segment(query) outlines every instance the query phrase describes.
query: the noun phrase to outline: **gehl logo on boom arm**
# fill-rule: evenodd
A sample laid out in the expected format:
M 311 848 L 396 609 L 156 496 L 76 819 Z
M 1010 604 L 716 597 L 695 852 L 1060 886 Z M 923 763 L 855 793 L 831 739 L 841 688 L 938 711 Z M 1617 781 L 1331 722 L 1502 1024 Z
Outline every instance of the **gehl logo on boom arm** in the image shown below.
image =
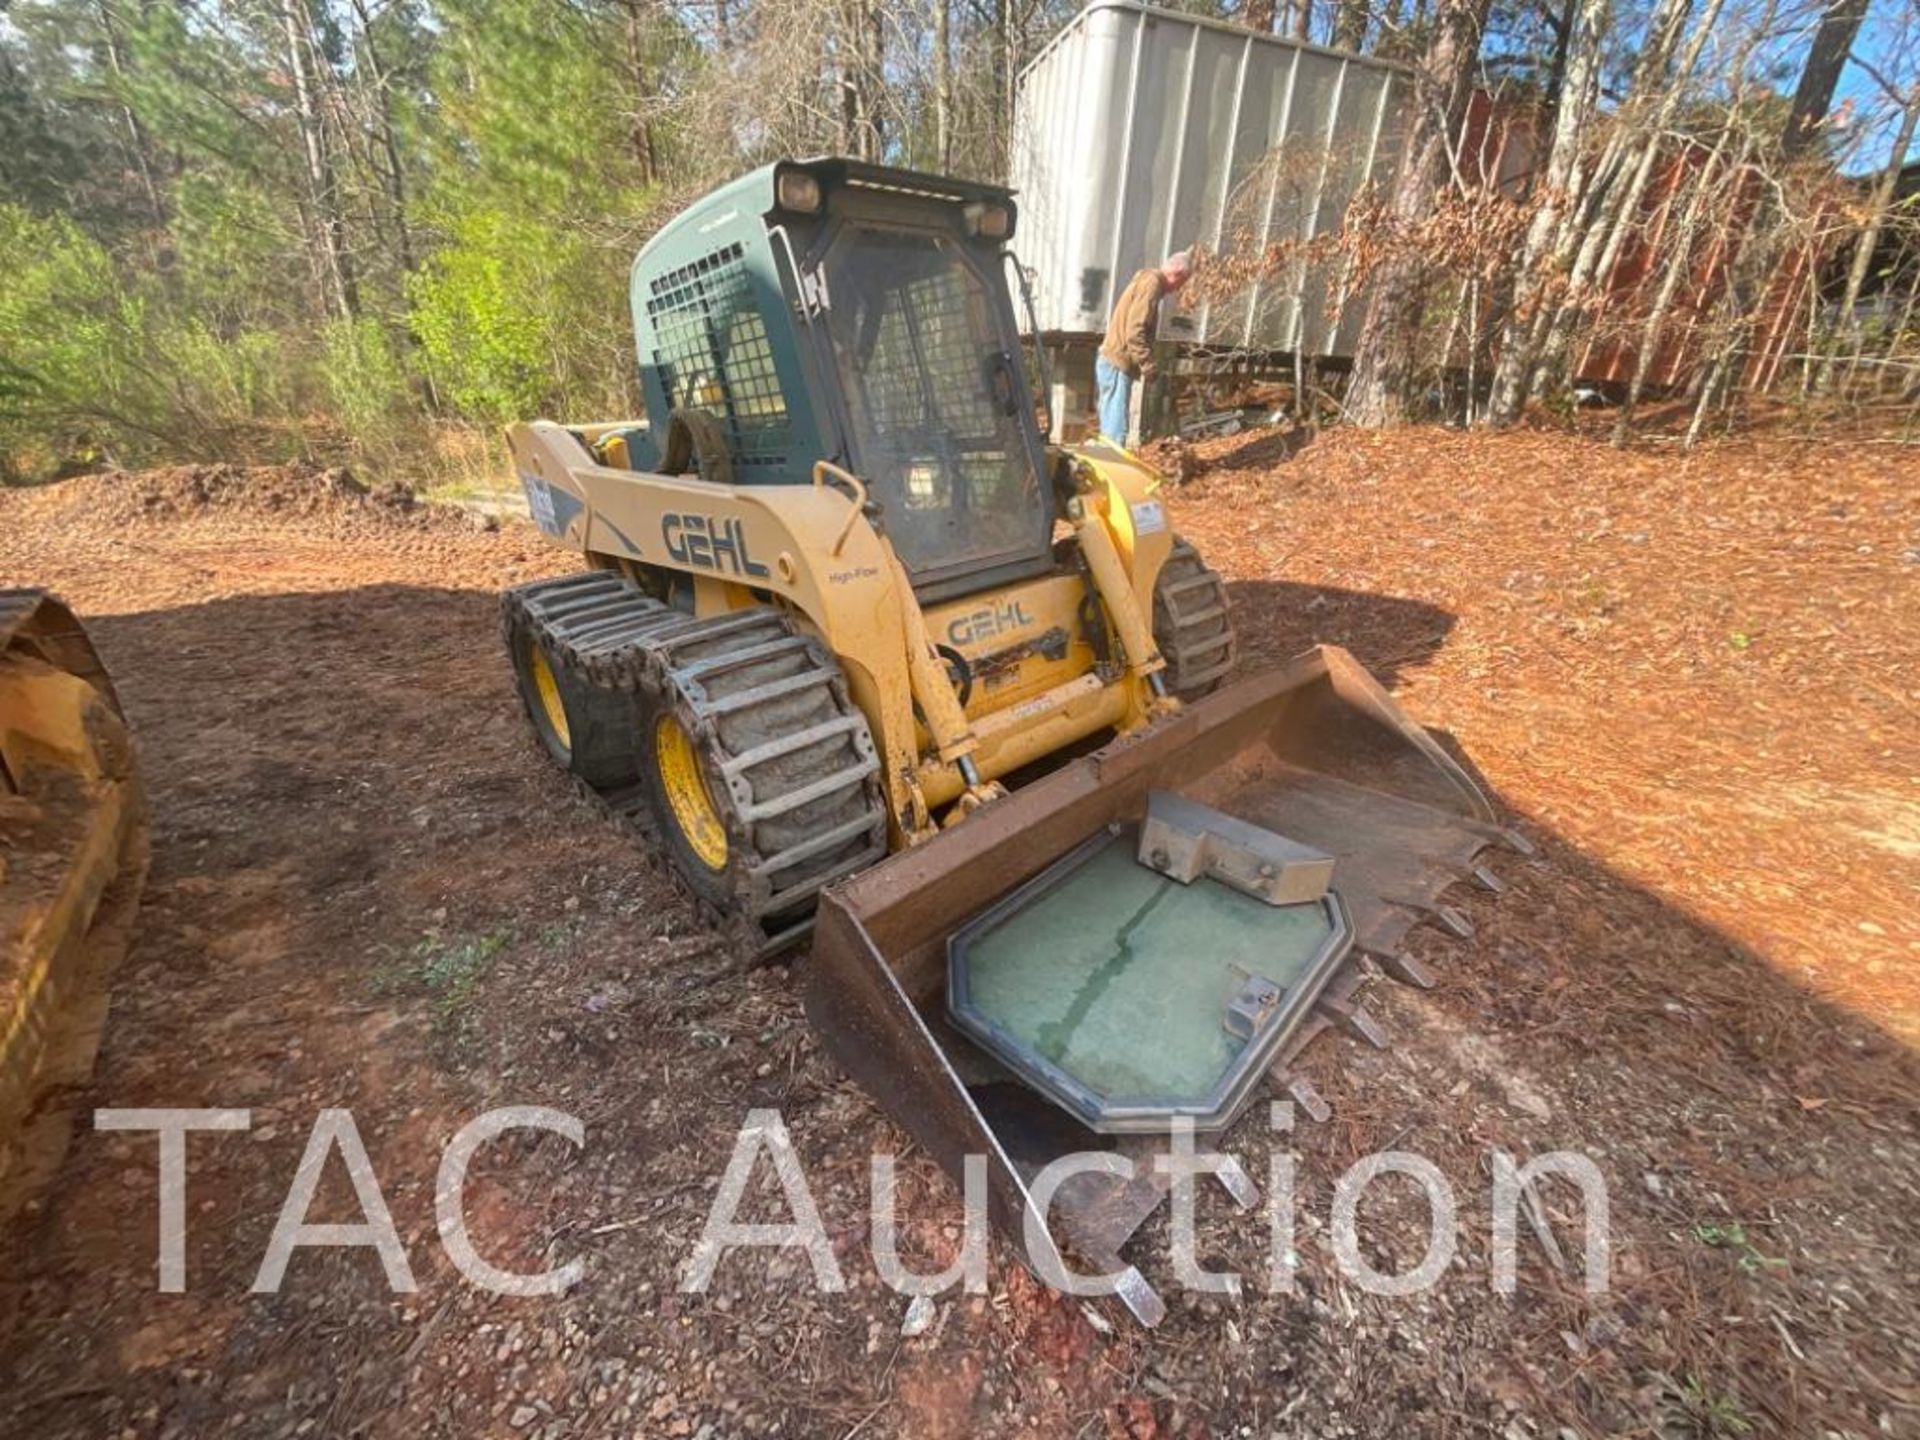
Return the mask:
M 662 539 L 668 554 L 683 564 L 750 577 L 763 578 L 770 575 L 769 567 L 751 558 L 742 520 L 736 517 L 709 516 L 697 513 L 669 513 L 662 518 Z

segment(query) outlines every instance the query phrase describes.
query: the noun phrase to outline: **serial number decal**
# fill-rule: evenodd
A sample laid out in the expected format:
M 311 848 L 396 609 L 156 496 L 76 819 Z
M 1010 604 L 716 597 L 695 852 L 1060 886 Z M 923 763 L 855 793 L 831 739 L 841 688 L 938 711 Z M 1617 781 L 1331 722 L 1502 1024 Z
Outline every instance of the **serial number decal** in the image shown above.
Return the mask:
M 770 576 L 769 567 L 750 556 L 743 522 L 737 517 L 710 516 L 697 513 L 669 513 L 662 519 L 662 539 L 668 554 L 674 559 L 689 566 L 757 578 Z
M 1157 500 L 1147 500 L 1130 505 L 1136 536 L 1160 533 L 1167 529 L 1167 519 L 1164 506 Z

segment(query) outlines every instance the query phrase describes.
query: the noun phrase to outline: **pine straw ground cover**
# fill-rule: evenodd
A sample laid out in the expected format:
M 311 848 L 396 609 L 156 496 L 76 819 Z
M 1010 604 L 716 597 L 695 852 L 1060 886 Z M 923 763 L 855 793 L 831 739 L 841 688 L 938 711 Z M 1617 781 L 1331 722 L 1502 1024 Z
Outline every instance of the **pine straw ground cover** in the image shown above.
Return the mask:
M 1920 1203 L 1914 1046 L 1920 1039 L 1920 758 L 1916 451 L 1871 441 L 1733 441 L 1697 452 L 1625 451 L 1543 430 L 1500 435 L 1424 430 L 1241 435 L 1189 447 L 1175 521 L 1229 579 L 1249 664 L 1319 642 L 1344 643 L 1386 678 L 1416 717 L 1466 741 L 1466 758 L 1542 849 L 1541 862 L 1517 868 L 1515 897 L 1472 905 L 1481 928 L 1468 965 L 1459 945 L 1423 937 L 1445 979 L 1430 995 L 1374 987 L 1408 1044 L 1395 1062 L 1319 1053 L 1338 1112 L 1322 1163 L 1329 1167 L 1404 1136 L 1457 1179 L 1489 1143 L 1535 1154 L 1548 1141 L 1588 1150 L 1615 1182 L 1616 1295 L 1513 1306 L 1489 1366 L 1455 1355 L 1464 1390 L 1512 1394 L 1518 1411 L 1577 1416 L 1610 1431 L 1656 1425 L 1673 1434 L 1915 1433 L 1920 1427 L 1920 1325 L 1908 1286 Z
M 1920 933 L 1912 907 L 1920 862 L 1920 637 L 1920 449 L 1863 442 L 1726 443 L 1696 455 L 1627 451 L 1544 431 L 1493 436 L 1423 429 L 1390 434 L 1332 431 L 1282 466 L 1263 463 L 1288 437 L 1257 432 L 1195 447 L 1177 517 L 1211 562 L 1232 578 L 1250 658 L 1277 659 L 1316 639 L 1346 644 L 1371 663 L 1397 672 L 1399 693 L 1427 721 L 1472 734 L 1472 756 L 1513 807 L 1748 944 L 1812 991 L 1855 1005 L 1892 1033 L 1920 1042 Z

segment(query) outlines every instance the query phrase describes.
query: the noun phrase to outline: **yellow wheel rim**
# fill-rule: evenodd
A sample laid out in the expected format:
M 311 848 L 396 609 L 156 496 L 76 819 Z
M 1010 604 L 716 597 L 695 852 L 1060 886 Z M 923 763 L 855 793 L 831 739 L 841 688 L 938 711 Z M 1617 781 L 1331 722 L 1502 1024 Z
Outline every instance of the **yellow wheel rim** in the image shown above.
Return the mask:
M 571 745 L 569 725 L 556 678 L 544 651 L 537 640 L 529 640 L 529 667 L 541 712 L 562 747 L 570 751 Z
M 704 776 L 692 738 L 674 716 L 660 718 L 655 729 L 656 760 L 663 790 L 682 836 L 701 863 L 715 872 L 725 870 L 728 852 L 727 837 Z

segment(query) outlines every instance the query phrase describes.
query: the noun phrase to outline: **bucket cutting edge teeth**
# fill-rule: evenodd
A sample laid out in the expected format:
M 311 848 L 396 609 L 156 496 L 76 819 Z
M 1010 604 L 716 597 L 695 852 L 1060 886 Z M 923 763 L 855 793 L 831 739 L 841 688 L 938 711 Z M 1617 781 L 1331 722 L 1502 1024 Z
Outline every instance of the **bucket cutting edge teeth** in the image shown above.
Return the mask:
M 1371 954 L 1367 957 L 1385 974 L 1396 981 L 1420 989 L 1434 989 L 1437 983 L 1436 977 L 1425 965 L 1410 955 L 1390 953 L 1384 954 Z
M 1109 1272 L 1120 1271 L 1114 1282 L 1114 1292 L 1134 1317 L 1146 1328 L 1156 1328 L 1166 1317 L 1166 1305 L 1153 1287 L 1136 1267 L 1125 1265 L 1115 1256 L 1089 1256 L 1094 1260 L 1103 1262 L 1101 1268 Z
M 1376 1049 L 1390 1049 L 1390 1041 L 1385 1030 L 1365 1007 L 1351 1001 L 1323 997 L 1316 1006 L 1346 1033 Z
M 1281 1082 L 1290 1099 L 1316 1124 L 1323 1124 L 1331 1119 L 1332 1108 L 1309 1079 L 1301 1075 L 1287 1075 L 1281 1078 Z
M 1217 1156 L 1218 1164 L 1215 1174 L 1222 1188 L 1242 1211 L 1252 1211 L 1259 1203 L 1259 1192 L 1242 1166 L 1232 1155 L 1222 1152 Z

